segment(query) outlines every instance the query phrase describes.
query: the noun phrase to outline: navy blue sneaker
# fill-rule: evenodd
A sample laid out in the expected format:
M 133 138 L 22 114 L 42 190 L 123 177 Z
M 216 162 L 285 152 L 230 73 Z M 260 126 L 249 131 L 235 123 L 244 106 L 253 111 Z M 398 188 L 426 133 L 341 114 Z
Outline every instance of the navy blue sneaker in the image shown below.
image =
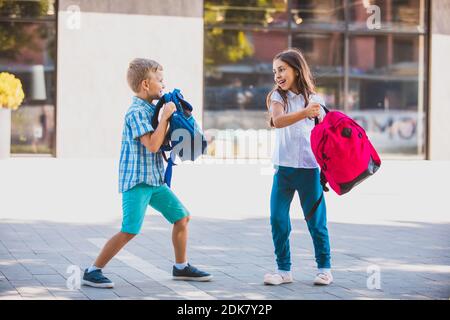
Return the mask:
M 173 279 L 176 280 L 181 280 L 200 281 L 209 281 L 212 279 L 212 275 L 206 272 L 199 270 L 195 267 L 189 264 L 183 269 L 177 269 L 174 265 L 173 268 Z
M 114 287 L 114 283 L 106 277 L 103 274 L 101 269 L 93 270 L 95 271 L 88 272 L 88 269 L 85 269 L 85 270 L 82 282 L 83 285 L 99 288 L 112 288 Z

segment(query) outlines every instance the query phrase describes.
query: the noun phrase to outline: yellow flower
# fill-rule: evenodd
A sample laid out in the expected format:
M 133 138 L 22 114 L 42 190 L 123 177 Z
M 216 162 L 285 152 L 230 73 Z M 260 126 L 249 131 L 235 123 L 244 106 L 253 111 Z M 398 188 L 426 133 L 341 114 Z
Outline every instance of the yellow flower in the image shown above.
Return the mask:
M 0 107 L 8 108 L 14 110 L 18 109 L 22 102 L 25 96 L 23 90 L 22 85 L 20 80 L 13 75 L 5 72 L 1 72 L 0 75 Z

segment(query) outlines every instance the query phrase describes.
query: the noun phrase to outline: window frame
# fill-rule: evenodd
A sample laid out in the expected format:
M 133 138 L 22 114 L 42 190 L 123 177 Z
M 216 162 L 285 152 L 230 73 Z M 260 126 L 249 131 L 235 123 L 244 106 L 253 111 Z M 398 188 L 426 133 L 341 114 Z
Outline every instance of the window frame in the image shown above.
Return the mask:
M 7 22 L 30 23 L 54 23 L 55 31 L 55 50 L 54 71 L 55 75 L 54 94 L 54 123 L 55 131 L 54 135 L 52 139 L 53 148 L 51 153 L 11 153 L 12 158 L 16 157 L 18 158 L 22 157 L 29 158 L 35 157 L 44 158 L 50 157 L 55 158 L 57 157 L 57 147 L 58 149 L 57 140 L 58 125 L 57 121 L 58 117 L 57 115 L 58 111 L 58 80 L 58 40 L 59 12 L 59 0 L 55 0 L 54 7 L 55 13 L 53 17 L 49 16 L 41 17 L 38 18 L 24 17 L 13 18 L 0 16 L 0 22 Z M 11 126 L 11 130 L 13 129 Z

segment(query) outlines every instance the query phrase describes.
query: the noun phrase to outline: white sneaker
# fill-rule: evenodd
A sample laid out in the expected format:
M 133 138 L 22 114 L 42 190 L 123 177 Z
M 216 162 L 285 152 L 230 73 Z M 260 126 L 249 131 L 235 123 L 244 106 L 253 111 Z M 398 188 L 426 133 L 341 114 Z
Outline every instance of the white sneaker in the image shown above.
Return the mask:
M 273 273 L 269 273 L 264 275 L 264 284 L 269 285 L 277 285 L 289 283 L 292 283 L 293 281 L 292 273 L 283 274 L 283 275 L 277 272 Z
M 333 277 L 331 273 L 326 272 L 322 272 L 317 274 L 314 281 L 314 285 L 328 285 L 332 283 L 333 281 Z

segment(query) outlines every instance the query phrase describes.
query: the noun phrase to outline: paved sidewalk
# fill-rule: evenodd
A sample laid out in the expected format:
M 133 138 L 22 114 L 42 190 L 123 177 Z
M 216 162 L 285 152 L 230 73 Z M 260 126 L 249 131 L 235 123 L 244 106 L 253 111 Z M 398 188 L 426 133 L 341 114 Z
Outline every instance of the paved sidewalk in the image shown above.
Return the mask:
M 116 284 L 115 289 L 97 289 L 82 286 L 79 290 L 69 290 L 66 283 L 71 274 L 66 271 L 71 264 L 83 268 L 91 264 L 103 243 L 119 229 L 120 221 L 98 224 L 91 224 L 0 220 L 0 299 L 450 299 L 450 223 L 399 222 L 393 225 L 329 223 L 335 283 L 328 287 L 316 287 L 311 284 L 316 272 L 311 240 L 304 220 L 294 219 L 291 237 L 294 283 L 276 287 L 262 285 L 263 274 L 274 269 L 274 260 L 269 221 L 265 218 L 234 220 L 194 217 L 190 224 L 189 257 L 193 264 L 214 274 L 214 281 L 207 283 L 180 282 L 171 280 L 170 273 L 172 265 L 171 226 L 162 218 L 152 211 L 147 216 L 142 233 L 126 246 L 124 251 L 107 266 L 105 272 Z M 371 265 L 380 270 L 380 289 L 368 290 L 367 283 Z

